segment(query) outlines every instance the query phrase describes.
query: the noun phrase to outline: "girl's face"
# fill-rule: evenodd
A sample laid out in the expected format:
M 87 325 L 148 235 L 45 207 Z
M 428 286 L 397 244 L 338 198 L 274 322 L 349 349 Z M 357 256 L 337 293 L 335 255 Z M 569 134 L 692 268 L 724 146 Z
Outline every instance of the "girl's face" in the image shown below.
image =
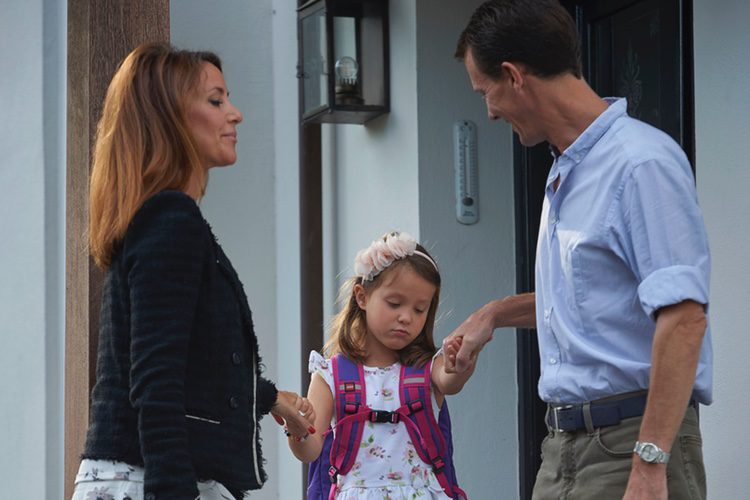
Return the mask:
M 407 346 L 417 338 L 424 328 L 429 308 L 437 287 L 420 276 L 408 264 L 388 271 L 388 275 L 381 276 L 382 283 L 374 289 L 368 291 L 361 285 L 355 285 L 354 290 L 355 297 L 360 308 L 365 311 L 368 337 L 366 346 L 369 362 L 387 361 L 391 363 L 398 359 L 397 352 Z
M 237 157 L 235 148 L 237 141 L 236 127 L 242 120 L 242 114 L 229 100 L 229 95 L 223 75 L 217 67 L 209 63 L 204 63 L 203 75 L 195 96 L 189 105 L 187 114 L 188 124 L 195 141 L 202 160 L 206 168 L 233 164 Z

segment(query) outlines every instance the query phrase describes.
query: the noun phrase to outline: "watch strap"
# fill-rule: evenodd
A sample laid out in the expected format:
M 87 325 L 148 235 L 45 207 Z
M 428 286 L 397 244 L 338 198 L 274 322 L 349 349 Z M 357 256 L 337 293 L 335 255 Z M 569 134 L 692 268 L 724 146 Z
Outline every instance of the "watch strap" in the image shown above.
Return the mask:
M 655 444 L 653 443 L 636 441 L 635 446 L 633 451 L 644 461 L 648 463 L 659 464 L 667 464 L 672 454 L 665 451 Z

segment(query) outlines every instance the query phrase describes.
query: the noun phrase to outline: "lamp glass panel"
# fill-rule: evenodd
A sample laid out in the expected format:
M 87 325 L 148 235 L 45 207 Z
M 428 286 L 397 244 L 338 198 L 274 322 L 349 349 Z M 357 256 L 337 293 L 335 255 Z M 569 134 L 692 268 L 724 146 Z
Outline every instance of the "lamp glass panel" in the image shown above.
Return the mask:
M 328 79 L 326 59 L 326 12 L 323 8 L 301 20 L 302 42 L 302 53 L 304 86 L 304 113 L 328 105 L 328 96 L 327 87 Z
M 340 60 L 342 57 L 347 56 L 357 60 L 358 58 L 356 40 L 356 22 L 354 18 L 350 17 L 333 17 L 334 37 L 334 56 L 336 61 Z

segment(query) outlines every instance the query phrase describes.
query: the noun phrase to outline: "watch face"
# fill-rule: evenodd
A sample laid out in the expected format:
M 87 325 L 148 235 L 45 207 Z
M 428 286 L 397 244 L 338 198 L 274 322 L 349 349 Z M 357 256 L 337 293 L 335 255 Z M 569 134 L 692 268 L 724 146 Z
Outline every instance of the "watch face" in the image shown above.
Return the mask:
M 659 452 L 656 446 L 650 443 L 645 443 L 642 448 L 640 455 L 642 459 L 648 462 L 652 462 L 657 460 L 659 456 Z

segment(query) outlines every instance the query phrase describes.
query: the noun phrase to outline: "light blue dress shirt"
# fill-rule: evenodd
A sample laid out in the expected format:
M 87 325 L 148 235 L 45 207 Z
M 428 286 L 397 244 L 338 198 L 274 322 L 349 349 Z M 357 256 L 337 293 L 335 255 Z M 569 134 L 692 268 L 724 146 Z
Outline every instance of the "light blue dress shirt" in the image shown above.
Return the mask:
M 710 259 L 707 237 L 689 162 L 678 144 L 662 131 L 628 116 L 626 99 L 606 99 L 610 106 L 554 161 L 546 185 L 536 257 L 536 315 L 541 364 L 539 395 L 545 402 L 578 403 L 648 388 L 655 312 L 662 307 L 690 299 L 707 306 L 709 302 Z M 709 329 L 702 345 L 693 396 L 704 405 L 712 401 L 712 349 Z M 552 185 L 558 175 L 561 179 L 556 192 Z

